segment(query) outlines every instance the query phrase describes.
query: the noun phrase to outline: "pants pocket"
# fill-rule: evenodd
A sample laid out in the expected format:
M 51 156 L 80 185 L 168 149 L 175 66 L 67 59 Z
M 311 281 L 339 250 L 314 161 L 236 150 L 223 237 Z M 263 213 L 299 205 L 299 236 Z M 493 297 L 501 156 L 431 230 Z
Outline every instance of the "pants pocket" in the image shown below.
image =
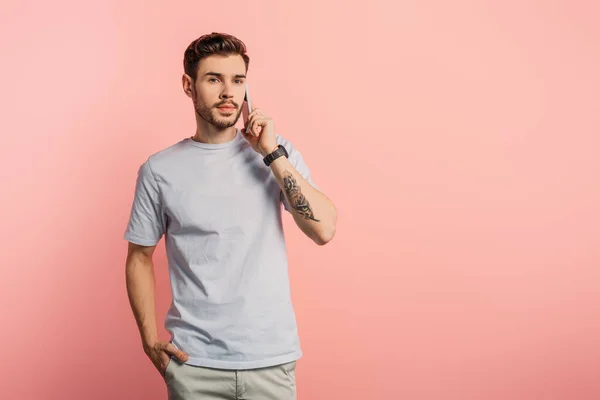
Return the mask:
M 174 356 L 170 356 L 170 361 L 169 361 L 165 370 L 165 373 L 164 378 L 167 384 L 168 383 L 170 382 L 172 377 L 171 376 L 172 366 L 175 361 L 174 360 Z
M 295 385 L 296 381 L 296 375 L 295 377 L 296 367 L 296 361 L 291 361 L 293 362 L 286 363 L 281 365 L 281 367 L 285 375 L 286 375 L 290 382 L 290 384 Z

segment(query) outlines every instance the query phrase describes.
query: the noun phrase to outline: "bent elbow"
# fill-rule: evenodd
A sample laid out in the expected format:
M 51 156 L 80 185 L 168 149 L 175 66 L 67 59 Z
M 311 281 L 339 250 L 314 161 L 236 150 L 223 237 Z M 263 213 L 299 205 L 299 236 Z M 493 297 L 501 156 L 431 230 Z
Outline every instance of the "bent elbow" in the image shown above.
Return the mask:
M 327 232 L 316 235 L 314 239 L 313 239 L 317 245 L 322 246 L 326 245 L 328 243 L 332 240 L 335 235 L 335 229 L 336 228 L 332 229 Z

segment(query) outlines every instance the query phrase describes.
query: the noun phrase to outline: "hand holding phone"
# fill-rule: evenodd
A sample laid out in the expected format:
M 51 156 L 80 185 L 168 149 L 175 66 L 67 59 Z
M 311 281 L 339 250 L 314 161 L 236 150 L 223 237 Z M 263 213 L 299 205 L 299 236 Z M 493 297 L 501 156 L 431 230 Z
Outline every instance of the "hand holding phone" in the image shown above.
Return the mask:
M 267 116 L 259 109 L 253 110 L 248 88 L 247 82 L 245 85 L 245 97 L 242 105 L 242 109 L 244 128 L 242 132 L 244 137 L 250 144 L 254 150 L 264 156 L 274 150 L 277 146 L 277 141 L 276 136 L 274 133 L 274 124 L 272 119 Z M 248 124 L 251 113 L 253 117 L 253 121 L 252 123 L 255 127 L 254 131 L 249 130 Z

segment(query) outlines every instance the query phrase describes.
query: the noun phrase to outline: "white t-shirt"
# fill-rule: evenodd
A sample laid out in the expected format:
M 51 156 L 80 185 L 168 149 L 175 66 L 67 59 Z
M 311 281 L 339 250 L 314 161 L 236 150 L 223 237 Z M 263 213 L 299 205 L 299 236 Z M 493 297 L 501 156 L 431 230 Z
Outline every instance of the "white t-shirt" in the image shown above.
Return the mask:
M 188 138 L 150 156 L 140 167 L 129 222 L 124 236 L 127 241 L 146 246 L 156 245 L 164 234 L 173 299 L 165 319 L 165 328 L 171 335 L 171 343 L 190 355 L 187 364 L 222 369 L 251 369 L 276 365 L 297 360 L 302 355 L 290 293 L 287 258 L 282 221 L 282 202 L 286 210 L 291 210 L 270 168 L 265 165 L 262 156 L 254 151 L 238 129 L 236 138 L 226 143 L 216 144 L 201 143 Z M 283 144 L 289 155 L 289 161 L 310 184 L 317 188 L 299 151 L 287 140 L 277 134 L 277 144 Z

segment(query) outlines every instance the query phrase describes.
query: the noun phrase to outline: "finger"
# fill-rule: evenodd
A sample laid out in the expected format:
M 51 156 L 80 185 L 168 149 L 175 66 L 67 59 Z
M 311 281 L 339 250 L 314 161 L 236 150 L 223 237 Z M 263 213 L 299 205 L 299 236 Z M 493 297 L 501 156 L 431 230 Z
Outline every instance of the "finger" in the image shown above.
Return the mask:
M 250 136 L 254 136 L 252 129 L 254 118 L 249 118 L 245 126 L 245 133 Z
M 261 110 L 255 108 L 249 115 L 248 117 L 248 121 L 249 123 L 257 118 L 265 117 Z
M 247 130 L 253 135 L 258 138 L 260 131 L 263 129 L 259 129 L 257 132 L 254 122 L 259 119 L 263 119 L 266 117 L 265 116 L 261 110 L 257 108 L 254 108 L 252 113 L 249 114 L 248 119 L 246 126 Z
M 164 369 L 167 367 L 169 362 L 170 362 L 171 358 L 171 357 L 168 353 L 164 352 L 163 351 L 163 355 L 161 355 L 161 363 Z
M 270 118 L 266 117 L 264 117 L 257 120 L 256 128 L 259 133 L 263 132 L 270 122 Z
M 242 133 L 243 137 L 247 140 L 252 140 L 250 139 L 254 136 L 245 128 L 243 130 L 242 128 Z
M 262 130 L 262 127 L 263 119 L 258 118 L 254 120 L 252 124 L 252 131 L 257 138 Z
M 181 362 L 185 362 L 189 360 L 189 355 L 186 353 L 182 351 L 179 351 L 179 353 L 177 357 Z
M 187 356 L 188 357 L 186 353 L 176 348 L 173 344 L 169 343 L 168 343 L 165 348 L 166 352 L 173 355 L 179 359 L 183 361 L 185 361 L 183 359 L 187 360 Z
M 171 344 L 170 343 L 167 347 L 167 353 L 179 358 L 181 351 L 179 350 Z
M 249 113 L 248 119 L 245 125 L 246 130 L 250 133 L 250 128 L 252 123 L 256 116 L 256 115 L 253 110 L 253 112 L 250 115 Z

